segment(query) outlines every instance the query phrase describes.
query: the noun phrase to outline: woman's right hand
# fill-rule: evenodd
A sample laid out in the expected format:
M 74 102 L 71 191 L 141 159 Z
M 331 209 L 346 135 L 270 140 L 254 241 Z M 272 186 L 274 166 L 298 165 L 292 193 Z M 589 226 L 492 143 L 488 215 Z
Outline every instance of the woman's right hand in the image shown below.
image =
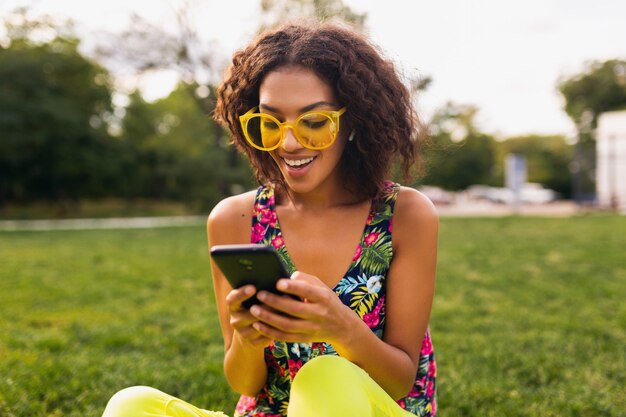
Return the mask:
M 248 308 L 243 307 L 242 303 L 256 294 L 256 288 L 252 285 L 247 285 L 239 288 L 234 289 L 227 294 L 226 299 L 230 315 L 230 323 L 235 333 L 238 333 L 241 341 L 255 348 L 263 348 L 269 345 L 273 340 L 261 334 L 252 325 L 259 320 L 251 314 Z

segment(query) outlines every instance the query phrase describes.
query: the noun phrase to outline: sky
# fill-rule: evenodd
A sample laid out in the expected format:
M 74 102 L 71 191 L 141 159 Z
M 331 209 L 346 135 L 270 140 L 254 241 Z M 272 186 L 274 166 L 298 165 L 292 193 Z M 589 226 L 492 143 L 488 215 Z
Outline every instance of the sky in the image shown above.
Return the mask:
M 433 82 L 419 98 L 418 107 L 425 120 L 448 102 L 476 106 L 479 110 L 476 122 L 481 130 L 501 138 L 529 134 L 562 134 L 573 138 L 575 128 L 563 110 L 563 101 L 557 89 L 558 79 L 577 74 L 584 70 L 586 63 L 593 60 L 626 59 L 626 0 L 526 0 L 522 1 L 496 0 L 344 0 L 354 11 L 367 13 L 366 29 L 372 41 L 382 49 L 404 74 L 432 77 Z M 132 12 L 166 29 L 173 28 L 172 9 L 185 0 L 112 0 L 102 1 L 68 0 L 0 0 L 0 14 L 19 6 L 27 5 L 32 11 L 75 20 L 81 33 L 104 31 L 120 31 L 127 26 Z M 258 13 L 260 0 L 203 0 L 195 13 L 197 27 L 204 40 L 214 41 L 225 61 L 236 49 L 243 47 L 255 34 L 259 24 Z M 154 99 L 167 93 L 175 81 L 173 75 L 165 75 L 144 80 L 142 85 L 147 96 Z

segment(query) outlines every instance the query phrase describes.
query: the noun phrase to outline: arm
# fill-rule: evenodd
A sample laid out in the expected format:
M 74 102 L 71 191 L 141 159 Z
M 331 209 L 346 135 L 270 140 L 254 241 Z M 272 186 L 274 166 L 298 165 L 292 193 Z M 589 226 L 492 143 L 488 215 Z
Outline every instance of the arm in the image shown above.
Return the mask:
M 263 292 L 258 295 L 264 303 L 275 309 L 291 315 L 296 319 L 278 315 L 258 305 L 250 310 L 260 321 L 252 325 L 269 338 L 290 341 L 327 341 L 333 344 L 339 354 L 361 367 L 395 399 L 405 396 L 413 385 L 419 359 L 421 345 L 428 323 L 434 291 L 436 264 L 438 220 L 435 210 L 430 201 L 415 190 L 402 188 L 395 209 L 393 238 L 394 256 L 387 278 L 386 322 L 384 340 L 378 339 L 365 323 L 348 307 L 342 304 L 333 292 L 317 278 L 297 271 L 292 280 L 280 280 L 279 289 L 307 299 L 305 303 Z
M 252 296 L 255 292 L 253 285 L 234 290 L 230 285 L 216 265 L 211 260 L 211 266 L 215 296 L 225 348 L 224 365 L 225 376 L 233 389 L 240 393 L 251 396 L 255 396 L 263 386 L 267 377 L 267 369 L 264 360 L 264 348 L 271 340 L 261 335 L 252 327 L 252 323 L 258 321 L 246 309 L 242 308 L 241 303 Z M 252 211 L 254 197 L 254 193 L 247 193 L 242 195 L 228 198 L 216 205 L 209 216 L 207 224 L 207 230 L 209 245 L 241 243 L 249 243 Z

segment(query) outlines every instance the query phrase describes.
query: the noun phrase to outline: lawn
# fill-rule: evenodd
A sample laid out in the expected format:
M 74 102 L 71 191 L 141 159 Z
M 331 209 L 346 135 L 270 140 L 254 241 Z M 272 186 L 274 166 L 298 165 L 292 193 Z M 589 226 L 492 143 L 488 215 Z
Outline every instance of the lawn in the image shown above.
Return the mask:
M 109 397 L 121 387 L 140 384 L 153 386 L 206 408 L 221 409 L 232 415 L 237 395 L 230 391 L 222 375 L 222 342 L 211 288 L 205 232 L 202 226 L 145 230 L 22 232 L 0 232 L 0 417 L 100 416 Z M 585 216 L 563 219 L 525 218 L 472 219 L 443 218 L 441 228 L 438 287 L 430 325 L 438 361 L 440 416 L 626 416 L 626 258 L 626 218 L 615 216 Z

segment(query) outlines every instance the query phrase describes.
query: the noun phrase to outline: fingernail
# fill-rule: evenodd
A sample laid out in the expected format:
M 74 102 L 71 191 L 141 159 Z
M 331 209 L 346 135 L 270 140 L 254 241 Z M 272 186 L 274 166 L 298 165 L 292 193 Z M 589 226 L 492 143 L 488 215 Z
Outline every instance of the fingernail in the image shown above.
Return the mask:
M 257 306 L 255 305 L 250 308 L 250 313 L 253 315 L 257 316 L 260 312 L 260 308 Z
M 261 291 L 261 292 L 257 294 L 257 299 L 259 299 L 261 301 L 265 301 L 265 300 L 267 297 L 266 293 L 263 291 Z
M 277 284 L 277 288 L 280 290 L 286 290 L 288 287 L 288 281 L 286 280 L 279 280 Z

